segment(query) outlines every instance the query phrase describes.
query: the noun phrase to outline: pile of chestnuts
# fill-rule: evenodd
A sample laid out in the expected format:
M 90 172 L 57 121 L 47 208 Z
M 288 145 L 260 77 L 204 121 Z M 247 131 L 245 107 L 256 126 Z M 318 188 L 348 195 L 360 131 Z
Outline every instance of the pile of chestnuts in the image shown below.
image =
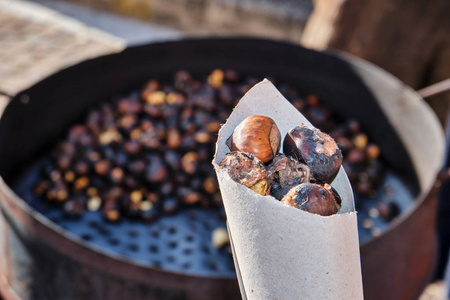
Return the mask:
M 243 120 L 235 129 L 227 141 L 227 145 L 232 152 L 226 154 L 219 166 L 227 172 L 233 180 L 245 186 L 262 195 L 271 195 L 285 204 L 312 213 L 327 216 L 338 213 L 341 205 L 341 198 L 337 192 L 330 184 L 336 176 L 342 164 L 342 154 L 335 141 L 328 135 L 319 130 L 303 126 L 298 126 L 288 131 L 283 143 L 283 154 L 279 153 L 281 146 L 281 137 L 280 132 L 276 124 L 270 117 L 258 115 L 252 115 Z
M 42 168 L 40 180 L 36 184 L 34 190 L 35 195 L 61 208 L 67 217 L 78 218 L 86 211 L 99 211 L 108 222 L 116 222 L 124 218 L 135 219 L 150 223 L 163 215 L 173 214 L 184 207 L 222 207 L 221 198 L 211 161 L 213 156 L 218 131 L 242 96 L 261 79 L 245 76 L 232 69 L 222 70 L 216 69 L 203 78 L 192 76 L 188 71 L 179 71 L 167 80 L 151 79 L 137 89 L 91 108 L 84 122 L 73 125 L 62 140 L 58 141 L 47 164 Z M 368 199 L 374 195 L 383 179 L 385 167 L 378 146 L 371 142 L 356 119 L 340 119 L 314 95 L 304 96 L 287 84 L 277 83 L 276 79 L 270 78 L 285 97 L 316 127 L 329 134 L 338 144 L 344 157 L 343 165 L 356 193 Z M 380 215 L 385 215 L 392 219 L 396 209 L 381 203 Z M 280 178 L 280 190 L 284 187 L 289 172 L 271 172 Z M 276 154 L 271 163 L 283 164 L 284 158 Z M 271 187 L 272 193 L 278 189 L 274 180 Z M 310 168 L 301 167 L 307 178 Z M 290 166 L 294 163 L 286 157 L 286 164 Z

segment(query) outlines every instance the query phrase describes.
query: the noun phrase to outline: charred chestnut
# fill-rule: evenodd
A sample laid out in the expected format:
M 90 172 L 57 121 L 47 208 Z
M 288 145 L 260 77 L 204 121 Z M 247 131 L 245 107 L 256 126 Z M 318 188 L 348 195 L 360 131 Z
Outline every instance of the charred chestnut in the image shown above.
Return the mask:
M 281 137 L 280 131 L 274 121 L 270 117 L 259 115 L 252 115 L 243 120 L 234 130 L 234 131 L 230 138 L 228 139 L 227 144 L 231 151 L 237 151 L 250 153 L 260 160 L 265 163 L 273 159 L 273 158 L 280 149 Z
M 286 136 L 284 141 L 283 148 L 284 153 L 294 157 L 305 164 L 310 168 L 313 175 L 317 180 L 330 183 L 336 176 L 342 163 L 342 154 L 335 141 L 328 135 L 317 129 L 310 128 L 305 126 L 297 126 L 289 131 Z
M 224 159 L 220 162 L 219 166 L 223 169 L 227 171 L 231 178 L 235 181 L 249 188 L 262 195 L 268 195 L 270 191 L 267 173 L 265 166 L 258 158 L 250 154 L 242 152 L 232 152 L 225 155 Z
M 282 198 L 281 202 L 285 204 L 312 213 L 327 216 L 335 214 L 340 210 L 341 204 L 341 200 L 338 194 L 328 183 L 323 186 L 312 183 L 304 183 L 291 188 L 287 194 Z
M 301 163 L 293 157 L 288 156 L 279 153 L 268 166 L 268 172 L 271 182 L 275 182 L 279 183 L 281 188 L 284 188 L 288 186 L 292 187 L 292 186 L 312 181 L 315 181 L 310 169 L 307 165 Z

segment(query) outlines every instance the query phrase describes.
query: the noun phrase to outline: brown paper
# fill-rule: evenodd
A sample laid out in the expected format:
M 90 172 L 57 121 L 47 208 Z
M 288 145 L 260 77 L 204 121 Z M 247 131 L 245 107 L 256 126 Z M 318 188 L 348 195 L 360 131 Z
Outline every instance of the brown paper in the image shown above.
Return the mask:
M 288 300 L 299 299 L 363 299 L 356 213 L 351 186 L 342 167 L 332 185 L 342 197 L 342 208 L 338 214 L 327 217 L 311 214 L 283 204 L 271 196 L 262 196 L 233 181 L 225 171 L 218 168 L 218 164 L 230 149 L 224 144 L 237 125 L 248 116 L 257 114 L 271 117 L 276 122 L 283 138 L 290 128 L 303 124 L 312 126 L 307 119 L 280 94 L 270 81 L 264 80 L 253 87 L 240 101 L 219 133 L 215 157 L 213 161 L 217 174 L 227 216 L 230 236 L 233 242 L 235 260 L 238 265 L 242 284 L 241 289 L 247 299 L 284 299 Z

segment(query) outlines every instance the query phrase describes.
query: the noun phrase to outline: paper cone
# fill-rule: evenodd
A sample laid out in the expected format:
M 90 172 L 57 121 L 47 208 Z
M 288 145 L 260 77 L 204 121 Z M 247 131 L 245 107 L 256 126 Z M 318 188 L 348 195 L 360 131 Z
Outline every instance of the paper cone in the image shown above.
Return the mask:
M 312 126 L 308 120 L 282 96 L 270 81 L 264 80 L 253 87 L 240 101 L 219 133 L 215 156 L 213 162 L 217 174 L 228 221 L 229 233 L 233 244 L 235 259 L 241 279 L 241 289 L 244 299 L 272 300 L 317 299 L 363 299 L 356 213 L 351 186 L 342 167 L 332 185 L 342 197 L 342 207 L 338 214 L 326 217 L 309 213 L 283 204 L 271 196 L 262 196 L 232 180 L 226 171 L 219 169 L 218 165 L 226 153 L 231 152 L 225 143 L 237 125 L 248 116 L 257 114 L 271 117 L 276 123 L 283 138 L 290 128 L 303 124 Z

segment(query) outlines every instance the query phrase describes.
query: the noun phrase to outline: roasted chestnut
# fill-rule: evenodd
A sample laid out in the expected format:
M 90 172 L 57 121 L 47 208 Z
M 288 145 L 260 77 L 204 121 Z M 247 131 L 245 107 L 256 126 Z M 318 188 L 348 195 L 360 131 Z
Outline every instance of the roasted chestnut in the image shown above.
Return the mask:
M 220 162 L 219 166 L 227 171 L 231 178 L 235 181 L 251 189 L 257 193 L 263 195 L 268 195 L 270 192 L 269 183 L 266 169 L 263 163 L 256 157 L 250 154 L 242 152 L 232 152 L 225 155 L 224 159 Z
M 317 180 L 328 183 L 331 183 L 336 176 L 342 163 L 342 154 L 335 141 L 328 135 L 317 129 L 311 128 L 304 126 L 298 126 L 288 131 L 283 144 L 283 152 L 287 155 L 292 156 L 304 163 L 310 168 L 313 175 Z
M 273 159 L 273 158 L 280 149 L 281 137 L 280 131 L 274 121 L 270 117 L 259 115 L 252 115 L 243 120 L 234 130 L 233 134 L 231 136 L 227 141 L 227 145 L 231 151 L 237 151 L 250 153 L 256 157 L 261 161 L 265 163 Z
M 287 194 L 282 198 L 281 202 L 285 204 L 311 213 L 327 216 L 335 214 L 340 210 L 341 204 L 341 199 L 337 192 L 328 184 L 322 185 L 311 183 L 304 183 L 291 188 Z
M 296 159 L 290 156 L 279 153 L 275 157 L 272 162 L 268 166 L 268 172 L 271 182 L 275 182 L 279 183 L 281 188 L 284 188 L 288 186 L 292 187 L 292 186 L 312 181 L 315 181 L 314 177 L 312 176 L 310 168 L 306 165 L 301 163 Z

